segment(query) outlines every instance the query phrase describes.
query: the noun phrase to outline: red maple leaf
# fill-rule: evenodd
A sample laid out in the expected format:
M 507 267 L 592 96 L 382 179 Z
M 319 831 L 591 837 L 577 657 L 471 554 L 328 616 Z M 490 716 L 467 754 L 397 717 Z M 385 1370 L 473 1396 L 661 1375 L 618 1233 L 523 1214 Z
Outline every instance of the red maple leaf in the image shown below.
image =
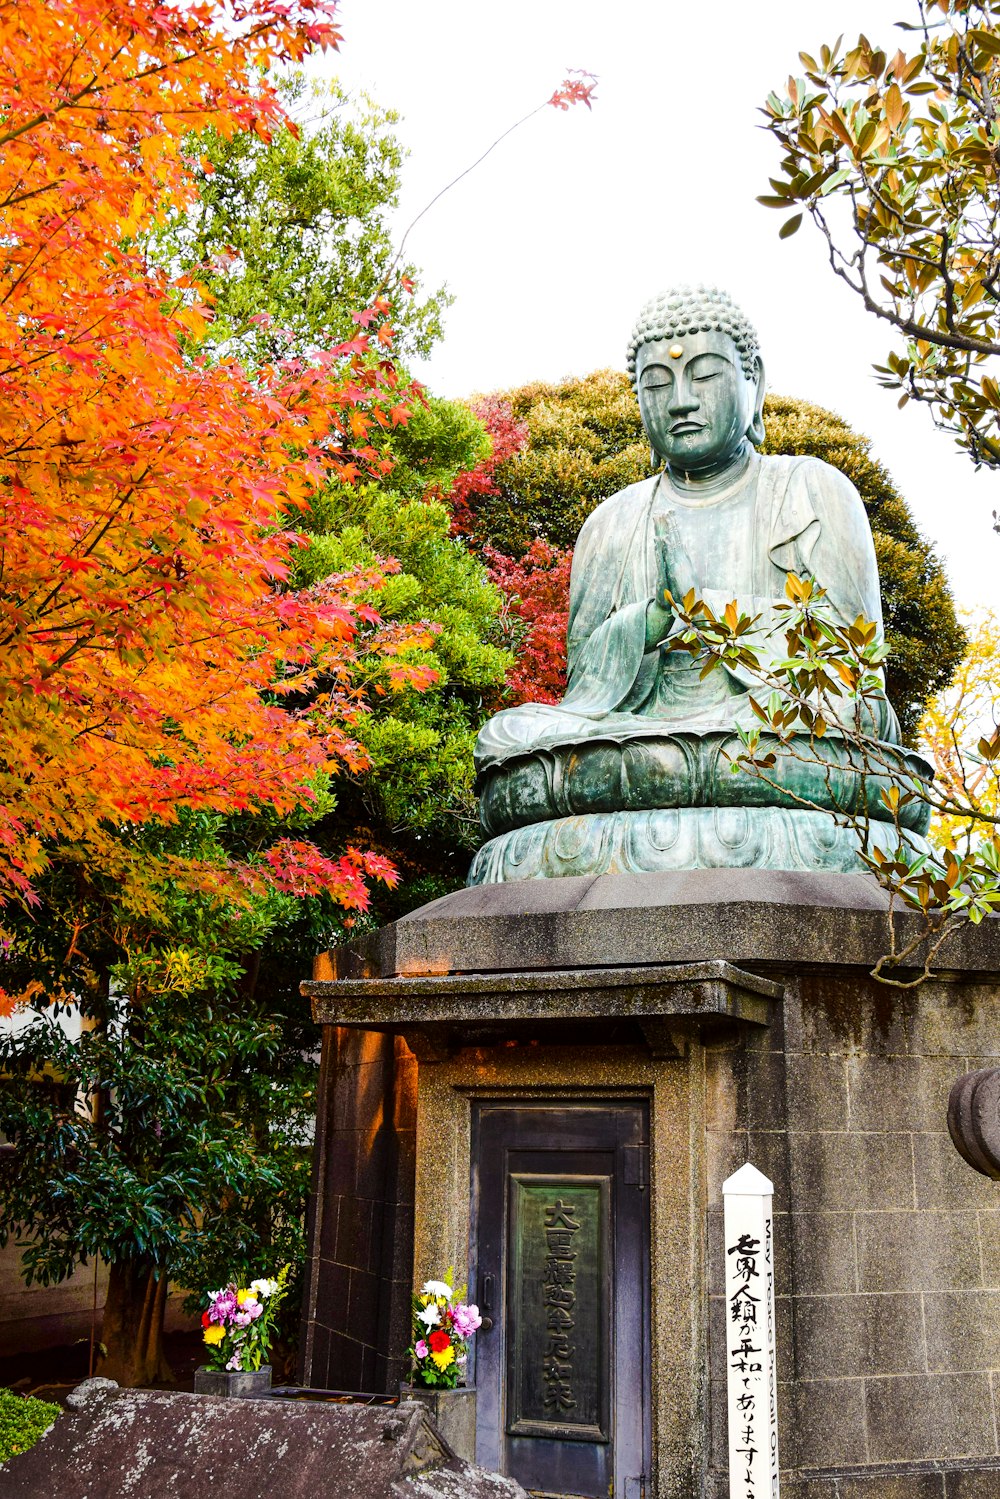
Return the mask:
M 589 111 L 598 80 L 597 76 L 587 70 L 571 69 L 568 76 L 547 102 L 551 105 L 565 111 L 573 104 L 584 103 Z

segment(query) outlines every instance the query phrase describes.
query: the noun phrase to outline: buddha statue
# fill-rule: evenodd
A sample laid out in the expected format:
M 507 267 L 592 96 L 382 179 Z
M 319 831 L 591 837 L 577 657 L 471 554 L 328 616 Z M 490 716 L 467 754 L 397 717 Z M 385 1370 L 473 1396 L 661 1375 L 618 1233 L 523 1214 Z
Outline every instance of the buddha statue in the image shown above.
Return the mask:
M 788 654 L 780 611 L 789 574 L 813 578 L 826 592 L 825 606 L 845 625 L 861 615 L 882 630 L 880 588 L 870 526 L 860 497 L 845 475 L 816 457 L 762 456 L 764 372 L 755 329 L 725 292 L 684 286 L 646 303 L 633 332 L 627 358 L 653 460 L 653 475 L 605 499 L 585 521 L 574 552 L 569 601 L 567 691 L 558 705 L 526 704 L 502 710 L 483 727 L 474 750 L 482 825 L 489 839 L 472 864 L 469 884 L 542 877 L 724 866 L 848 870 L 863 869 L 851 814 L 867 808 L 868 845 L 894 850 L 899 837 L 879 794 L 888 781 L 926 780 L 927 763 L 899 747 L 899 721 L 884 693 L 864 699 L 865 732 L 881 742 L 880 774 L 863 774 L 857 749 L 835 724 L 818 753 L 807 735 L 777 759 L 766 780 L 731 767 L 741 748 L 735 727 L 758 725 L 749 700 L 762 687 L 741 667 L 721 667 L 702 677 L 702 662 L 672 646 L 687 626 L 670 607 L 692 589 L 718 614 L 733 600 L 744 613 L 759 616 L 753 643 L 763 666 Z M 907 806 L 908 836 L 919 845 L 929 813 L 921 801 Z M 853 724 L 858 704 L 845 697 L 842 711 Z

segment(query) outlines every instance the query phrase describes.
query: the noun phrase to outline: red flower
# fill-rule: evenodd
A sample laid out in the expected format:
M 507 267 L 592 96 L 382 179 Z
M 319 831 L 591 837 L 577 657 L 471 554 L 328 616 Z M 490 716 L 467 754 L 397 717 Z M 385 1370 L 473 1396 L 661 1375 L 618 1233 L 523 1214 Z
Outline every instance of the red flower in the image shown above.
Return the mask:
M 428 1340 L 429 1345 L 432 1353 L 440 1353 L 450 1345 L 451 1340 L 448 1334 L 440 1329 L 431 1333 Z
M 208 1311 L 203 1311 L 201 1319 L 201 1324 L 203 1328 L 207 1328 L 210 1324 L 210 1319 Z

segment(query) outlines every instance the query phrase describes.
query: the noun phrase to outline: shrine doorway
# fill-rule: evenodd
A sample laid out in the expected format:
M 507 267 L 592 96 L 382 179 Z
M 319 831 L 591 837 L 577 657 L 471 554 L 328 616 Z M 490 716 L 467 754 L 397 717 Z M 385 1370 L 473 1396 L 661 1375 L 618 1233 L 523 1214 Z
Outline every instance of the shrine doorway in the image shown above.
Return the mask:
M 644 1499 L 650 1492 L 650 1246 L 648 1105 L 642 1101 L 602 1102 L 576 1104 L 479 1102 L 473 1112 L 472 1181 L 474 1284 L 485 1324 L 476 1337 L 477 1462 L 512 1477 L 533 1494 L 588 1499 Z

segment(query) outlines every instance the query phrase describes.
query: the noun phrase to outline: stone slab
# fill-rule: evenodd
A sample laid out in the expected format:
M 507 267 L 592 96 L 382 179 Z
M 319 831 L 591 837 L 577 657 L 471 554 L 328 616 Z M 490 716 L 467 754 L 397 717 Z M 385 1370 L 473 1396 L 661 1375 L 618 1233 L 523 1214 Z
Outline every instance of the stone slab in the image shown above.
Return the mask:
M 109 1381 L 95 1380 L 78 1387 L 66 1400 L 69 1408 L 35 1447 L 0 1466 L 0 1493 L 4 1499 L 37 1499 L 50 1495 L 65 1499 L 257 1499 L 274 1495 L 290 1499 L 380 1499 L 527 1499 L 519 1484 L 460 1461 L 436 1431 L 422 1406 L 410 1401 L 396 1407 L 287 1402 L 269 1399 L 235 1400 L 160 1391 L 122 1390 Z
M 999 1459 L 980 1462 L 877 1464 L 865 1467 L 806 1470 L 781 1475 L 781 1499 L 995 1499 L 1000 1490 L 1000 1463 Z M 708 1471 L 704 1499 L 730 1499 L 729 1477 L 723 1470 Z
M 733 1021 L 766 1027 L 771 1004 L 781 999 L 782 986 L 719 960 L 697 964 L 540 972 L 534 971 L 490 974 L 315 980 L 301 984 L 302 993 L 312 999 L 313 1019 L 320 1024 L 403 1033 L 417 1055 L 459 1044 L 478 1044 L 517 1023 L 526 1021 L 547 1026 L 609 1018 L 636 1022 L 654 1052 L 670 1049 L 673 1029 L 701 1029 Z
M 867 1380 L 865 1392 L 866 1402 L 865 1417 L 871 1458 L 875 1461 L 962 1458 L 978 1452 L 996 1452 L 990 1384 L 987 1373 L 964 1372 L 927 1375 L 889 1376 Z
M 713 869 L 531 880 L 467 888 L 431 902 L 351 948 L 324 956 L 314 975 L 319 979 L 497 972 L 696 962 L 716 958 L 742 965 L 795 963 L 796 967 L 860 966 L 869 969 L 887 949 L 888 898 L 871 875 L 741 869 Z M 956 934 L 942 955 L 941 966 L 968 974 L 1000 974 L 1000 916 Z M 905 940 L 918 931 L 917 919 L 896 913 L 897 934 Z

